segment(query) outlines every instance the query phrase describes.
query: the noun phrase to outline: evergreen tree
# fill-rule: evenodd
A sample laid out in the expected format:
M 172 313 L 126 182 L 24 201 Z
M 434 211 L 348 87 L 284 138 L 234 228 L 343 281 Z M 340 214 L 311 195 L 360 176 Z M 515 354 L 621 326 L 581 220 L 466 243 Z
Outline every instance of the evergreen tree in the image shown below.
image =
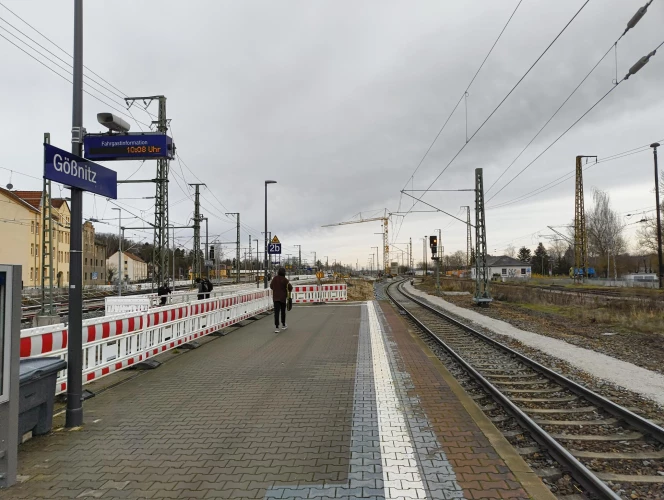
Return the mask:
M 524 246 L 519 249 L 519 250 L 517 258 L 521 261 L 530 263 L 531 257 L 531 250 Z
M 540 241 L 534 255 L 531 258 L 531 265 L 533 273 L 548 274 L 549 264 L 549 257 L 545 248 L 541 241 Z

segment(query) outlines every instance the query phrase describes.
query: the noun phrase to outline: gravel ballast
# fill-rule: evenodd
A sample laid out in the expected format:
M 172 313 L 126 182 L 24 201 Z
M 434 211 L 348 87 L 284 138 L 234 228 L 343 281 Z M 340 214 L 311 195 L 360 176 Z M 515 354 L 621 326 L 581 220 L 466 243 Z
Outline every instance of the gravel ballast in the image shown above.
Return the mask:
M 491 318 L 471 310 L 459 307 L 444 300 L 416 289 L 406 282 L 404 287 L 408 293 L 424 299 L 442 309 L 472 322 L 497 334 L 506 336 L 517 340 L 523 344 L 566 362 L 578 369 L 586 372 L 595 377 L 602 379 L 641 395 L 664 406 L 664 376 L 660 374 L 591 350 L 575 346 L 561 340 L 519 329 L 503 321 Z

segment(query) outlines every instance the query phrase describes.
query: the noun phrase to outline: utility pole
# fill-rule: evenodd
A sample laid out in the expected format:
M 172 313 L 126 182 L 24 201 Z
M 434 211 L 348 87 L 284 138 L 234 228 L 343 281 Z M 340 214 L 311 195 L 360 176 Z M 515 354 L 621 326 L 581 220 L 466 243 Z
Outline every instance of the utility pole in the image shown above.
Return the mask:
M 251 235 L 249 235 L 249 247 L 248 245 L 249 253 L 249 263 L 250 261 L 249 271 L 250 279 L 254 278 L 253 277 L 253 269 L 252 250 L 252 242 Z
M 298 247 L 298 262 L 297 275 L 298 277 L 301 273 L 301 245 L 293 245 L 297 247 Z
M 82 228 L 83 194 L 83 189 L 71 187 L 71 193 L 72 211 L 70 225 L 70 263 L 69 304 L 67 387 L 66 427 L 71 428 L 83 425 L 82 388 Z M 72 129 L 72 154 L 82 156 L 82 143 L 85 132 L 83 125 L 83 0 L 74 0 L 74 39 L 73 62 Z
M 236 265 L 237 263 L 236 272 L 236 281 L 239 285 L 240 281 L 240 222 L 240 213 L 227 213 L 224 215 L 232 215 L 236 217 Z
M 122 295 L 122 259 L 122 242 L 123 236 L 121 222 L 121 208 L 113 207 L 112 210 L 117 210 L 119 215 L 118 232 L 118 241 L 119 245 L 118 250 L 118 296 L 121 297 Z
M 576 281 L 577 272 L 581 273 L 581 281 L 584 282 L 588 274 L 587 236 L 584 203 L 583 176 L 582 158 L 598 158 L 595 156 L 585 156 L 581 155 L 576 157 L 576 173 L 575 196 L 575 211 L 574 234 L 574 249 L 575 257 L 574 272 L 573 274 Z
M 414 266 L 413 257 L 412 242 L 412 238 L 413 237 L 409 238 L 409 263 L 410 269 L 413 271 L 413 275 L 415 270 Z
M 470 206 L 462 206 L 459 208 L 466 208 L 467 212 L 467 242 L 466 263 L 467 269 L 470 270 L 470 264 L 472 249 L 471 221 Z
M 59 319 L 55 313 L 53 301 L 53 272 L 54 264 L 52 223 L 53 225 L 52 211 L 51 188 L 51 181 L 44 177 L 43 183 L 41 221 L 41 309 L 40 314 L 42 321 L 37 320 L 36 326 L 42 326 L 42 324 L 55 323 L 59 322 Z M 50 144 L 50 133 L 44 133 L 44 144 Z M 48 301 L 46 295 L 46 282 L 47 278 L 49 283 Z M 39 249 L 35 247 L 35 253 L 39 255 Z M 39 270 L 39 265 L 34 268 Z M 52 317 L 47 320 L 46 317 Z
M 658 164 L 657 149 L 660 145 L 659 143 L 650 144 L 653 149 L 654 161 L 655 186 L 656 200 L 657 226 L 658 261 L 658 268 L 659 288 L 664 289 L 664 271 L 663 267 L 662 244 L 661 213 L 660 215 L 661 208 L 660 206 L 659 187 Z
M 479 305 L 488 305 L 492 300 L 489 291 L 489 280 L 487 264 L 486 222 L 485 217 L 483 178 L 483 168 L 475 168 L 476 216 L 475 236 L 476 244 L 476 256 L 475 260 L 476 274 L 476 281 L 475 294 L 473 300 Z
M 154 283 L 161 284 L 165 282 L 168 276 L 169 262 L 169 238 L 168 234 L 169 220 L 168 195 L 169 158 L 158 158 L 157 163 L 157 173 L 155 181 L 155 214 L 154 233 L 152 287 L 154 291 Z M 163 134 L 167 134 L 169 121 L 166 116 L 166 97 L 162 95 L 142 97 L 128 97 L 124 99 L 128 104 L 138 100 L 148 104 L 154 100 L 158 100 L 158 116 L 156 121 L 157 131 Z
M 189 186 L 194 186 L 195 190 L 194 206 L 194 227 L 193 250 L 192 277 L 194 280 L 201 277 L 200 246 L 201 246 L 200 237 L 200 223 L 202 219 L 200 212 L 200 185 L 206 186 L 204 183 L 193 183 Z
M 208 217 L 203 217 L 200 219 L 205 220 L 206 224 L 206 231 L 205 250 L 204 254 L 205 260 L 205 264 L 206 276 L 209 280 L 209 276 L 208 257 L 208 244 L 209 246 L 208 237 Z
M 424 236 L 423 243 L 423 258 L 424 276 L 426 276 L 428 272 L 428 268 L 427 247 L 427 236 Z

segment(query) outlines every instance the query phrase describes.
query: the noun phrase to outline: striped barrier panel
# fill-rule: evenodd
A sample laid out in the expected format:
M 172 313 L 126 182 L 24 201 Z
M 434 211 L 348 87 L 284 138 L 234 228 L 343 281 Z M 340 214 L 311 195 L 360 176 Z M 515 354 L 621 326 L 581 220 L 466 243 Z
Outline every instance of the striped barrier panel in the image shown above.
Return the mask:
M 84 384 L 148 359 L 153 356 L 249 318 L 272 309 L 271 291 L 262 289 L 217 298 L 155 308 L 148 311 L 127 312 L 83 321 L 83 380 Z M 52 356 L 67 360 L 67 350 L 68 332 L 64 324 L 60 324 L 21 330 L 20 353 L 21 358 Z M 66 369 L 58 373 L 56 394 L 66 392 Z
M 339 301 L 347 301 L 347 284 L 324 284 L 322 285 L 300 285 L 294 286 L 291 296 L 294 303 L 332 302 Z

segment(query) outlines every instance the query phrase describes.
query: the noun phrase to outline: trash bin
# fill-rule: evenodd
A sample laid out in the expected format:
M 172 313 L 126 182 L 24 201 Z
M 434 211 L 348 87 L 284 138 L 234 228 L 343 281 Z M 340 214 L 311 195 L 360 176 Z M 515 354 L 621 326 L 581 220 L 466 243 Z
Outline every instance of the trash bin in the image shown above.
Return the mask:
M 48 433 L 52 427 L 53 410 L 57 372 L 67 367 L 66 362 L 56 357 L 46 357 L 42 358 L 28 358 L 20 361 L 19 393 L 19 443 L 22 436 L 30 430 L 35 435 L 40 435 Z

